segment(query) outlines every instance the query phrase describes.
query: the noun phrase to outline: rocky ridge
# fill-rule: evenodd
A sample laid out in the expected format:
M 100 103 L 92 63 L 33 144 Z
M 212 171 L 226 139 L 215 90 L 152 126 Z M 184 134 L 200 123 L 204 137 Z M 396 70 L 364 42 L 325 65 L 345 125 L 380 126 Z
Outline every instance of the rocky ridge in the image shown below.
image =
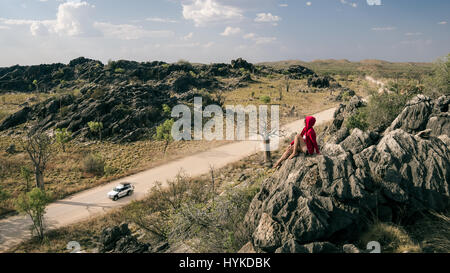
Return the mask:
M 399 116 L 385 132 L 364 132 L 355 128 L 351 133 L 344 125 L 344 120 L 365 103 L 361 98 L 353 97 L 347 105 L 342 105 L 335 111 L 335 119 L 319 138 L 328 140 L 321 143 L 323 155 L 310 157 L 300 156 L 288 161 L 271 177 L 264 181 L 260 191 L 253 200 L 245 219 L 245 223 L 252 238 L 245 248 L 244 252 L 298 252 L 303 253 L 360 252 L 353 244 L 373 217 L 385 222 L 412 221 L 421 213 L 428 210 L 441 211 L 448 209 L 450 204 L 449 184 L 450 180 L 449 120 L 448 111 L 449 97 L 442 97 L 434 101 L 420 94 L 410 101 Z

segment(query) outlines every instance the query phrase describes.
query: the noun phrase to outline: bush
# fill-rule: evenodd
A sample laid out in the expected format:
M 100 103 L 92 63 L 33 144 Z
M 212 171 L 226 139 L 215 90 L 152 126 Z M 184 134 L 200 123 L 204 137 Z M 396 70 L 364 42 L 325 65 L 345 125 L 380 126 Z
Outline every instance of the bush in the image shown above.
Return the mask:
M 380 94 L 373 94 L 369 99 L 367 107 L 365 111 L 367 116 L 367 122 L 369 126 L 369 129 L 378 129 L 383 130 L 390 126 L 390 125 L 401 112 L 405 106 L 407 102 L 411 97 L 411 94 L 382 93 Z
M 168 181 L 167 187 L 159 184 L 152 189 L 148 197 L 142 201 L 137 201 L 126 207 L 124 213 L 129 221 L 134 223 L 147 232 L 150 240 L 157 243 L 163 240 L 171 243 L 189 242 L 189 246 L 200 252 L 218 253 L 225 252 L 235 253 L 250 239 L 250 235 L 243 223 L 250 204 L 254 196 L 259 190 L 257 183 L 247 188 L 231 189 L 220 195 L 213 191 L 213 186 L 209 180 L 196 180 L 180 174 L 174 181 Z
M 270 96 L 264 95 L 266 96 L 261 96 L 260 99 L 260 101 L 266 104 L 268 104 L 272 101 L 271 100 Z
M 82 169 L 84 172 L 98 176 L 102 176 L 104 174 L 105 166 L 105 162 L 101 156 L 97 154 L 91 154 L 86 157 L 82 163 Z
M 18 211 L 27 215 L 32 219 L 33 224 L 32 231 L 42 240 L 44 237 L 44 218 L 46 207 L 50 202 L 51 199 L 47 193 L 38 188 L 34 188 L 31 192 L 25 193 L 19 196 L 16 202 L 16 207 Z
M 426 94 L 432 97 L 437 97 L 441 95 L 450 95 L 450 53 L 448 55 L 439 59 L 434 63 L 433 72 L 432 76 L 426 79 Z
M 350 130 L 356 128 L 360 129 L 360 130 L 364 131 L 368 129 L 369 125 L 367 121 L 367 115 L 366 108 L 362 108 L 364 109 L 359 109 L 356 113 L 348 118 L 346 122 L 346 127 Z
M 382 252 L 394 253 L 411 252 L 421 252 L 421 247 L 414 243 L 410 237 L 403 228 L 390 224 L 379 222 L 369 227 L 369 230 L 363 234 L 360 238 L 361 245 L 364 247 L 371 241 L 379 242 L 382 248 Z
M 118 74 L 123 74 L 125 71 L 125 69 L 121 68 L 117 68 L 113 71 Z
M 91 94 L 91 98 L 92 98 L 96 100 L 100 99 L 101 98 L 105 95 L 105 91 L 102 89 L 95 89 Z

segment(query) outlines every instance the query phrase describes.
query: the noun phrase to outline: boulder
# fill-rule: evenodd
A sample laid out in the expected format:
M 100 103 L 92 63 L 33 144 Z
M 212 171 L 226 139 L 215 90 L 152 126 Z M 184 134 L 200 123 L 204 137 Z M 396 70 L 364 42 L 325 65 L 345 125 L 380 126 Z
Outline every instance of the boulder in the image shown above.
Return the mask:
M 390 127 L 386 130 L 386 134 L 397 129 L 401 129 L 408 133 L 417 133 L 426 129 L 429 118 L 432 113 L 433 109 L 433 104 L 430 98 L 423 95 L 418 95 L 415 97 L 406 104 L 406 106 L 401 113 L 392 123 Z
M 121 224 L 120 226 L 116 226 L 104 229 L 100 237 L 100 242 L 101 246 L 99 250 L 100 252 L 127 253 L 142 253 L 147 252 L 150 246 L 147 244 L 139 243 L 136 237 L 132 236 L 127 224 Z
M 1 123 L 0 124 L 0 131 L 2 131 L 13 127 L 23 123 L 26 122 L 32 109 L 29 107 L 24 107 L 24 108 L 8 117 Z

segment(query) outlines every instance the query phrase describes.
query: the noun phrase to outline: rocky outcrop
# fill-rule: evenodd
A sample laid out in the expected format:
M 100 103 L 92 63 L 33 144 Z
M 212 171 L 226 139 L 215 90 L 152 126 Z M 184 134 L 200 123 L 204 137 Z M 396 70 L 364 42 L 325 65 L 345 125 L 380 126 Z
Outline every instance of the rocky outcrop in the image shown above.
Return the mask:
M 137 237 L 132 236 L 127 224 L 121 224 L 120 226 L 116 226 L 109 228 L 105 228 L 102 232 L 100 239 L 101 248 L 98 250 L 103 253 L 107 252 L 110 253 L 143 253 L 148 252 L 150 245 L 141 243 L 135 238 Z
M 450 96 L 443 96 L 435 100 L 434 101 L 427 97 L 422 95 L 418 95 L 410 101 L 407 104 L 405 108 L 386 131 L 388 133 L 396 129 L 401 129 L 409 133 L 417 133 L 426 129 L 431 129 L 431 135 L 435 136 L 446 135 L 450 135 L 450 114 L 448 111 L 450 100 Z
M 308 78 L 308 87 L 325 88 L 326 88 L 330 87 L 330 83 L 335 80 L 334 79 L 328 76 L 319 76 L 315 75 Z
M 391 129 L 383 135 L 373 132 L 366 132 L 356 129 L 342 140 L 325 143 L 322 148 L 322 155 L 309 157 L 303 155 L 285 162 L 279 171 L 263 182 L 260 192 L 256 195 L 245 218 L 246 225 L 251 234 L 251 244 L 256 252 L 294 252 L 309 253 L 332 252 L 357 252 L 357 248 L 340 246 L 356 240 L 358 235 L 366 228 L 367 220 L 376 215 L 383 221 L 405 221 L 413 219 L 418 213 L 428 210 L 442 211 L 450 207 L 450 153 L 447 134 L 437 138 L 425 132 L 417 134 L 416 130 L 425 129 L 428 122 L 418 117 L 430 117 L 436 103 L 419 96 L 407 105 Z M 339 107 L 336 113 L 334 133 L 342 130 L 339 119 L 353 111 L 360 106 L 356 98 L 351 104 Z M 400 117 L 411 120 L 402 120 L 400 126 Z

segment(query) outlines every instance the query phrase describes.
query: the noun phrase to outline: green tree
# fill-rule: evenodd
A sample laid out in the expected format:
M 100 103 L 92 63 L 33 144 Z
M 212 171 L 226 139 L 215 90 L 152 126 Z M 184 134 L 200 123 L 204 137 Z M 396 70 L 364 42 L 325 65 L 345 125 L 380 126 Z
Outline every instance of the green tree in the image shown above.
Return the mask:
M 35 78 L 35 80 L 32 81 L 34 82 L 32 82 L 36 89 L 36 93 L 38 93 L 39 89 L 38 91 L 38 82 Z
M 46 168 L 47 164 L 49 160 L 53 154 L 53 139 L 44 133 L 39 132 L 34 135 L 29 133 L 26 140 L 22 145 L 24 149 L 28 154 L 30 158 L 33 163 L 35 171 L 36 184 L 40 189 L 44 190 L 44 172 Z
M 101 142 L 102 140 L 102 136 L 103 124 L 102 122 L 98 122 L 90 121 L 92 122 L 88 122 L 88 126 L 90 131 L 95 134 L 99 135 L 99 138 Z
M 168 104 L 163 104 L 162 108 L 164 116 L 170 117 L 171 115 L 171 110 L 170 106 L 166 105 Z
M 434 63 L 434 67 L 432 76 L 427 79 L 427 94 L 436 97 L 442 95 L 450 95 L 450 53 L 448 55 L 439 59 Z
M 66 129 L 68 128 L 63 128 L 61 129 L 56 129 L 55 133 L 56 141 L 56 142 L 60 144 L 64 152 L 66 151 L 65 146 L 66 148 L 66 144 L 72 139 L 72 132 Z
M 270 96 L 265 95 L 260 97 L 261 102 L 266 103 L 264 104 L 268 104 L 272 101 L 271 100 Z
M 164 151 L 164 155 L 165 155 L 167 148 L 170 142 L 173 141 L 173 136 L 172 138 L 171 132 L 174 122 L 174 120 L 172 119 L 167 119 L 166 121 L 157 127 L 156 134 L 154 135 L 154 139 L 159 141 L 163 141 L 165 142 Z
M 32 229 L 36 234 L 37 237 L 42 240 L 44 237 L 44 216 L 46 207 L 50 202 L 50 198 L 45 191 L 38 188 L 34 188 L 33 190 L 27 193 L 24 193 L 19 196 L 16 201 L 16 209 L 21 213 L 28 215 L 31 219 L 33 223 Z
M 21 169 L 21 177 L 25 180 L 26 186 L 26 192 L 29 192 L 30 190 L 30 185 L 32 174 L 32 170 L 25 166 L 22 166 Z

